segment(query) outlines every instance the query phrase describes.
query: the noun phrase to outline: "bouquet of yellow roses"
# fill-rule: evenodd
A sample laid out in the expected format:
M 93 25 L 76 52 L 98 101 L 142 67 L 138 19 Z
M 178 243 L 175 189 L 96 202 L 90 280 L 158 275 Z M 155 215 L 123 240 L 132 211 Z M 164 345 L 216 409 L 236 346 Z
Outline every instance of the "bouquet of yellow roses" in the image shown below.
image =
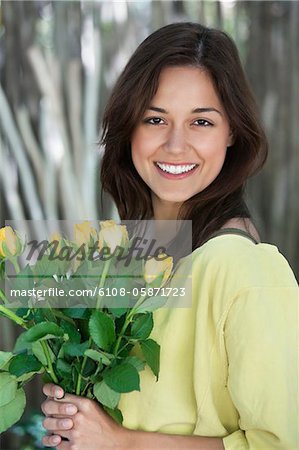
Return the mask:
M 107 412 L 118 421 L 122 421 L 121 412 L 117 407 L 121 394 L 140 389 L 139 374 L 147 364 L 158 379 L 160 346 L 149 337 L 153 327 L 153 311 L 165 303 L 165 296 L 159 295 L 159 289 L 169 281 L 173 268 L 172 258 L 163 253 L 147 259 L 138 258 L 132 251 L 133 238 L 129 239 L 127 228 L 112 221 L 102 221 L 99 232 L 87 221 L 74 226 L 74 240 L 70 241 L 56 233 L 48 242 L 26 242 L 17 231 L 9 226 L 0 229 L 0 279 L 5 288 L 0 290 L 0 315 L 11 320 L 23 329 L 17 340 L 13 349 L 9 352 L 0 351 L 0 433 L 8 429 L 22 417 L 26 402 L 23 386 L 38 374 L 42 374 L 45 382 L 52 382 L 61 386 L 67 392 L 98 400 Z M 33 245 L 31 254 L 39 248 L 43 249 L 33 264 L 20 268 L 20 260 L 29 244 Z M 74 294 L 80 295 L 79 302 L 74 304 Z M 14 292 L 13 302 L 6 293 Z M 139 346 L 138 357 L 132 350 Z

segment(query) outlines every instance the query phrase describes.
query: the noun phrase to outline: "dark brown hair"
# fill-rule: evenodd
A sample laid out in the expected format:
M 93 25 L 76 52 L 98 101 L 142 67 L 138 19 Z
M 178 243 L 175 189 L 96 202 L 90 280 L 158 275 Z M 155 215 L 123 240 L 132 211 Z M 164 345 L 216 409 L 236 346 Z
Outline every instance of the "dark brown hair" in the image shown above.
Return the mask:
M 223 168 L 215 180 L 203 190 L 184 202 L 180 209 L 178 219 L 192 220 L 192 244 L 193 250 L 201 245 L 228 220 L 235 217 L 251 217 L 244 199 L 245 184 L 247 179 L 261 169 L 267 157 L 267 141 L 257 113 L 257 108 L 246 79 L 235 44 L 225 32 L 209 28 L 196 23 L 184 22 L 171 24 L 159 29 L 146 38 L 139 46 L 130 59 L 120 76 L 113 90 L 104 113 L 102 143 L 105 148 L 101 169 L 102 188 L 111 195 L 115 202 L 122 220 L 147 219 L 153 217 L 150 189 L 140 177 L 132 162 L 130 140 L 134 129 L 143 116 L 157 90 L 161 70 L 168 66 L 191 66 L 203 69 L 209 73 L 226 112 L 234 137 L 234 144 L 228 148 Z

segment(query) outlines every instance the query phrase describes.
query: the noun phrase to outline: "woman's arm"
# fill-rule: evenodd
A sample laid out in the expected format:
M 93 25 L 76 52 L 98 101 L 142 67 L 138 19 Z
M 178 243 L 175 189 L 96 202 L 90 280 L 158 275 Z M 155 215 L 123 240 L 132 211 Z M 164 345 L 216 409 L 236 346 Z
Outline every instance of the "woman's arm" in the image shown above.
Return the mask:
M 227 383 L 227 387 L 234 404 L 240 415 L 239 423 L 242 430 L 237 431 L 223 438 L 225 448 L 230 449 L 240 445 L 251 450 L 258 450 L 264 448 L 275 450 L 292 450 L 299 447 L 298 410 L 298 356 L 298 286 L 291 287 L 268 286 L 246 289 L 236 297 L 227 317 L 224 330 L 226 351 L 228 356 L 229 372 Z
M 153 449 L 162 450 L 190 449 L 203 450 L 223 450 L 224 448 L 221 438 L 215 438 L 192 436 L 171 435 L 159 433 L 129 430 L 119 425 L 105 413 L 95 401 L 81 397 L 67 394 L 63 397 L 63 391 L 60 387 L 50 384 L 46 384 L 43 389 L 44 393 L 49 397 L 42 405 L 42 410 L 47 417 L 44 421 L 44 427 L 53 435 L 42 438 L 44 445 L 56 447 L 60 450 L 93 450 L 116 449 L 120 450 L 124 449 L 139 450 Z M 62 437 L 66 438 L 69 440 L 63 442 Z M 68 410 L 73 406 L 73 411 Z
M 140 431 L 132 431 L 129 436 L 129 444 L 127 448 L 138 450 L 153 449 L 164 450 L 168 449 L 175 450 L 181 449 L 212 450 L 224 450 L 222 438 L 205 437 L 195 436 L 170 435 L 161 433 L 157 433 Z

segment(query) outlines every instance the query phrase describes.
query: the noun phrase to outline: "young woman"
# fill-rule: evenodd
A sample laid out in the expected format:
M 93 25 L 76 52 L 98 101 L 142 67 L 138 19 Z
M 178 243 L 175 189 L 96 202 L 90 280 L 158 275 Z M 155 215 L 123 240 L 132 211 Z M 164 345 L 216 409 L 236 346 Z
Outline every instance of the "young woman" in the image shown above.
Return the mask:
M 124 417 L 123 426 L 116 425 L 94 401 L 63 393 L 61 388 L 48 384 L 43 389 L 48 398 L 41 406 L 46 417 L 44 425 L 51 435 L 44 438 L 44 444 L 62 449 L 168 449 L 293 450 L 298 447 L 298 420 L 296 335 L 298 292 L 296 280 L 286 260 L 275 246 L 261 242 L 243 197 L 246 180 L 263 166 L 267 155 L 267 145 L 252 96 L 243 72 L 235 45 L 225 33 L 193 23 L 176 23 L 162 28 L 150 35 L 136 50 L 121 75 L 113 91 L 104 116 L 104 154 L 101 172 L 103 189 L 111 194 L 118 208 L 121 219 L 192 219 L 192 306 L 188 308 L 162 308 L 155 312 L 155 326 L 152 334 L 161 346 L 160 376 L 158 382 L 148 369 L 141 372 L 141 391 L 122 395 L 120 406 Z

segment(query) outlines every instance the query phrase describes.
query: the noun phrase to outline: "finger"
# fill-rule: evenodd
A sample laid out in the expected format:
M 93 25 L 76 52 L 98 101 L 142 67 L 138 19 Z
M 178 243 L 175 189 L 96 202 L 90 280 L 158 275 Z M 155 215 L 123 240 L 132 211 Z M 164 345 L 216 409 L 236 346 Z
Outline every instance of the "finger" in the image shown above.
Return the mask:
M 47 396 L 59 399 L 63 398 L 65 393 L 64 394 L 64 390 L 61 387 L 56 385 L 52 383 L 48 383 L 43 386 L 43 393 Z
M 43 412 L 46 416 L 54 415 L 71 416 L 75 415 L 78 411 L 78 409 L 74 404 L 65 402 L 63 403 L 48 399 L 42 403 L 41 408 Z
M 72 431 L 74 430 L 59 430 L 59 433 L 58 431 L 56 432 L 55 430 L 54 434 L 56 435 L 56 434 L 63 438 L 67 439 L 71 442 L 73 440 L 73 436 Z M 85 450 L 87 450 L 86 448 Z
M 77 406 L 81 403 L 85 401 L 90 401 L 87 398 L 76 395 L 65 393 L 63 397 L 60 398 L 56 397 L 55 398 L 56 401 L 60 403 L 67 402 L 69 402 L 74 404 Z
M 75 405 L 79 411 L 87 412 L 91 409 L 94 402 L 93 400 L 83 397 L 71 394 L 65 394 L 64 398 L 62 399 L 55 399 L 56 402 L 61 404 L 64 402 L 71 403 Z M 98 406 L 99 415 L 102 411 L 103 412 L 102 408 L 101 408 L 99 404 Z
M 56 419 L 57 418 L 48 417 L 44 419 L 43 423 L 43 427 L 49 431 L 54 431 L 58 434 L 61 434 L 57 431 L 59 430 L 68 430 L 72 429 L 74 424 L 72 420 L 73 419 L 68 418 Z
M 42 438 L 42 442 L 44 446 L 49 447 L 56 447 L 62 442 L 62 438 L 60 436 L 56 435 L 51 435 L 49 436 L 45 436 Z

